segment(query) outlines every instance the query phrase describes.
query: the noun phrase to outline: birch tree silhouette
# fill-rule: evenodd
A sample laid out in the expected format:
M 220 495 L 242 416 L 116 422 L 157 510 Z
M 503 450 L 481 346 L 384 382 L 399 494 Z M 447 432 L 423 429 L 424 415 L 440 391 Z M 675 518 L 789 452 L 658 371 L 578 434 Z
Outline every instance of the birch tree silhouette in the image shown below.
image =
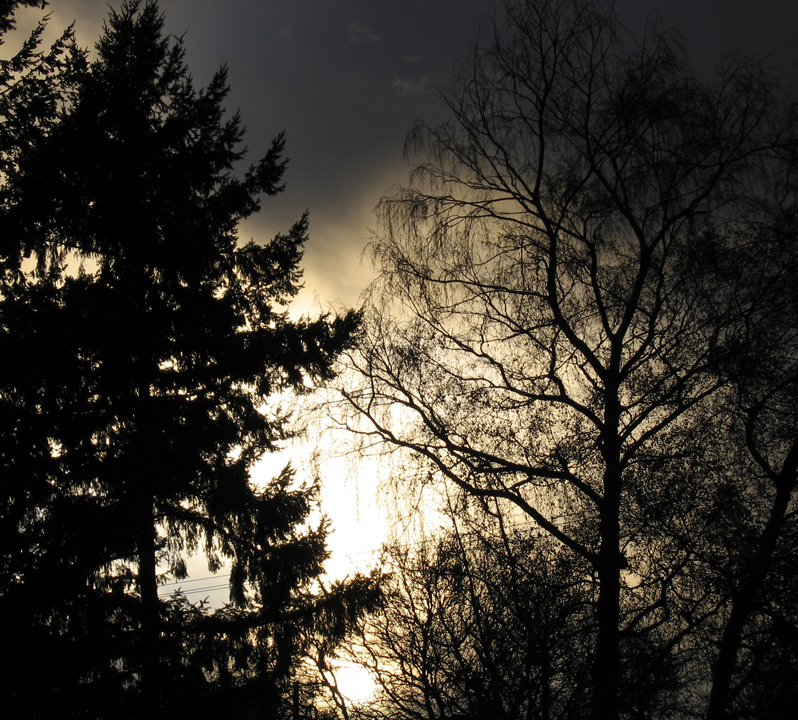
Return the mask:
M 477 47 L 443 98 L 452 118 L 438 127 L 418 123 L 408 137 L 407 152 L 418 158 L 409 186 L 382 200 L 378 210 L 380 229 L 371 245 L 379 275 L 370 291 L 364 340 L 348 360 L 363 382 L 341 391 L 353 414 L 349 427 L 366 439 L 407 451 L 406 480 L 449 482 L 473 496 L 509 502 L 591 568 L 595 584 L 594 615 L 596 633 L 590 683 L 591 717 L 666 716 L 670 705 L 658 708 L 638 692 L 673 653 L 697 647 L 703 623 L 719 616 L 727 600 L 704 582 L 707 571 L 675 529 L 695 519 L 692 532 L 701 533 L 700 508 L 714 507 L 714 488 L 700 485 L 690 501 L 711 417 L 734 384 L 725 361 L 740 354 L 752 315 L 738 303 L 742 274 L 721 269 L 717 259 L 738 252 L 749 229 L 762 221 L 761 204 L 782 192 L 795 147 L 786 105 L 758 66 L 736 61 L 723 64 L 716 79 L 706 82 L 688 71 L 676 34 L 650 28 L 639 44 L 628 37 L 608 4 L 588 1 L 532 0 L 507 3 L 488 45 Z M 684 660 L 683 712 L 702 707 L 700 672 Z M 772 481 L 793 499 L 795 476 L 789 451 L 777 469 L 753 446 L 753 456 L 767 475 L 785 470 L 790 479 Z M 635 649 L 643 640 L 656 663 L 641 662 Z M 668 494 L 682 502 L 662 502 Z

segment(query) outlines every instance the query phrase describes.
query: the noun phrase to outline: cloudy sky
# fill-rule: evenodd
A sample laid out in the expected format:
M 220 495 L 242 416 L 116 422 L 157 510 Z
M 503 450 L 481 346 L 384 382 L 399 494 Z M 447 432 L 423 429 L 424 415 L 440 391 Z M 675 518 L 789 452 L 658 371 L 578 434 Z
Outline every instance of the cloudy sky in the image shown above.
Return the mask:
M 311 240 L 305 256 L 306 290 L 298 305 L 304 311 L 312 306 L 314 295 L 323 301 L 355 305 L 371 270 L 359 260 L 374 223 L 372 208 L 394 185 L 406 182 L 409 168 L 402 156 L 404 137 L 416 118 L 431 122 L 444 118 L 435 90 L 449 85 L 455 66 L 478 36 L 486 37 L 494 3 L 478 0 L 160 0 L 168 32 L 185 37 L 188 64 L 198 85 L 204 85 L 221 64 L 228 64 L 231 92 L 227 108 L 240 111 L 248 130 L 247 142 L 253 161 L 278 131 L 285 130 L 290 163 L 285 194 L 265 201 L 261 214 L 242 229 L 243 237 L 267 238 L 290 225 L 307 208 L 311 214 Z M 651 13 L 658 13 L 666 25 L 680 28 L 694 63 L 709 70 L 723 53 L 734 51 L 767 59 L 777 72 L 793 82 L 798 76 L 798 2 L 786 0 L 616 0 L 618 12 L 632 31 L 639 35 Z M 50 0 L 53 30 L 74 21 L 81 45 L 93 47 L 109 7 L 119 7 L 119 0 Z
M 436 88 L 448 87 L 458 61 L 465 57 L 477 36 L 486 37 L 493 10 L 488 0 L 160 0 L 168 32 L 184 37 L 188 64 L 198 85 L 205 85 L 220 64 L 228 64 L 231 89 L 228 108 L 242 113 L 252 160 L 266 149 L 272 136 L 285 129 L 290 162 L 285 194 L 264 201 L 262 213 L 241 229 L 244 238 L 266 239 L 290 226 L 306 208 L 311 212 L 311 239 L 305 254 L 306 288 L 296 305 L 300 311 L 311 311 L 315 299 L 354 307 L 370 275 L 370 265 L 361 255 L 374 223 L 372 211 L 379 198 L 407 180 L 409 168 L 402 155 L 404 136 L 417 118 L 432 123 L 446 118 L 436 98 Z M 682 32 L 691 61 L 709 74 L 724 53 L 735 52 L 761 59 L 787 84 L 798 84 L 798 1 L 781 0 L 617 0 L 616 7 L 623 22 L 638 37 L 654 13 Z M 52 32 L 74 21 L 80 44 L 93 48 L 109 8 L 120 6 L 116 0 L 50 0 Z M 329 504 L 341 552 L 356 554 L 362 533 L 362 510 L 348 518 Z

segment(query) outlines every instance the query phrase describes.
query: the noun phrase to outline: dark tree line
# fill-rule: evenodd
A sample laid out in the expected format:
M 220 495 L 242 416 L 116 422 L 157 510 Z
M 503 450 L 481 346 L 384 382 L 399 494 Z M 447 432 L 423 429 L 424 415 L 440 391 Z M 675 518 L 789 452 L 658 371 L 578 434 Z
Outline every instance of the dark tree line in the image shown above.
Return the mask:
M 291 435 L 289 416 L 264 409 L 268 397 L 330 380 L 336 356 L 352 345 L 361 319 L 355 312 L 312 320 L 289 321 L 286 307 L 299 288 L 308 217 L 267 243 L 239 243 L 236 224 L 260 209 L 260 196 L 280 193 L 286 166 L 282 134 L 240 178 L 232 170 L 243 157 L 241 120 L 223 108 L 228 89 L 224 67 L 203 90 L 194 87 L 180 41 L 165 36 L 159 6 L 132 0 L 110 14 L 92 63 L 68 31 L 50 50 L 42 50 L 40 24 L 16 55 L 0 65 L 0 357 L 0 528 L 0 657 L 3 706 L 9 717 L 159 717 L 176 712 L 214 717 L 227 706 L 249 702 L 272 714 L 291 712 L 290 684 L 305 644 L 315 636 L 338 642 L 376 596 L 373 581 L 359 576 L 321 591 L 327 525 L 308 525 L 319 487 L 296 482 L 290 466 L 263 488 L 249 482 L 253 464 Z M 204 554 L 211 572 L 229 564 L 231 604 L 217 611 L 158 593 L 159 582 L 186 577 L 186 556 Z M 0 4 L 0 31 L 11 31 L 17 5 L 41 6 L 39 2 Z
M 496 677 L 526 677 L 530 692 L 520 713 L 517 694 L 494 696 L 492 666 L 509 656 L 475 643 L 461 613 L 480 614 L 484 596 L 463 589 L 453 602 L 439 600 L 460 576 L 447 572 L 446 542 L 428 557 L 396 558 L 399 579 L 377 624 L 372 659 L 394 658 L 382 677 L 388 717 L 486 717 L 478 698 L 494 697 L 490 715 L 559 718 L 787 718 L 794 713 L 798 675 L 798 590 L 795 569 L 798 464 L 795 177 L 796 165 L 795 101 L 755 64 L 731 57 L 710 80 L 692 73 L 675 33 L 651 27 L 639 42 L 623 30 L 610 3 L 587 0 L 510 0 L 489 37 L 461 67 L 453 88 L 442 95 L 451 119 L 438 127 L 417 123 L 406 148 L 417 160 L 409 186 L 380 202 L 381 229 L 371 246 L 379 273 L 369 295 L 364 340 L 347 358 L 361 380 L 341 390 L 351 413 L 345 424 L 365 439 L 405 453 L 404 482 L 447 484 L 487 507 L 532 523 L 540 537 L 525 550 L 524 567 L 538 569 L 541 588 L 556 567 L 546 556 L 568 557 L 576 596 L 586 599 L 574 648 L 552 636 L 550 651 L 569 653 L 573 671 L 587 673 L 578 702 L 546 699 L 546 683 L 516 667 Z M 498 624 L 514 603 L 491 594 L 485 622 Z M 506 576 L 507 560 L 495 561 L 497 587 L 523 587 Z M 483 683 L 479 693 L 449 667 L 461 665 Z M 522 656 L 531 632 L 518 626 L 515 651 Z M 563 676 L 552 687 L 565 696 L 576 686 Z M 499 544 L 503 535 L 486 526 L 484 544 Z M 454 658 L 454 623 L 466 654 Z

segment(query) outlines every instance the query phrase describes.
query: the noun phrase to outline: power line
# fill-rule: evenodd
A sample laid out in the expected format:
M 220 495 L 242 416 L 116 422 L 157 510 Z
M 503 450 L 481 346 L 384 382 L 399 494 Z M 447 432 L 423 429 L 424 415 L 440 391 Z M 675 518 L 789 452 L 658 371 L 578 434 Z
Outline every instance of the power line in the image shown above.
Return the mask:
M 230 577 L 229 573 L 224 574 L 218 574 L 192 579 L 188 578 L 184 580 L 181 580 L 164 583 L 158 587 L 162 588 L 172 586 L 211 580 L 219 580 Z
M 225 583 L 225 584 L 216 585 L 184 590 L 183 591 L 181 587 L 174 591 L 175 592 L 184 595 L 188 595 L 200 593 L 205 592 L 210 592 L 220 590 L 224 590 L 228 589 L 229 585 Z

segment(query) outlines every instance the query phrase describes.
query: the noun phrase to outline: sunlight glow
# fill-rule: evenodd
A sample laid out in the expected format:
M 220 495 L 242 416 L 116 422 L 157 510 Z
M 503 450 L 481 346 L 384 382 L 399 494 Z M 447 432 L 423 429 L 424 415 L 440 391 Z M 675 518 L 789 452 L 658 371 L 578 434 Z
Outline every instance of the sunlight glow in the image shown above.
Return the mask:
M 336 662 L 335 676 L 340 692 L 350 704 L 355 705 L 366 702 L 374 696 L 377 686 L 371 674 L 364 668 L 352 662 L 341 660 Z

